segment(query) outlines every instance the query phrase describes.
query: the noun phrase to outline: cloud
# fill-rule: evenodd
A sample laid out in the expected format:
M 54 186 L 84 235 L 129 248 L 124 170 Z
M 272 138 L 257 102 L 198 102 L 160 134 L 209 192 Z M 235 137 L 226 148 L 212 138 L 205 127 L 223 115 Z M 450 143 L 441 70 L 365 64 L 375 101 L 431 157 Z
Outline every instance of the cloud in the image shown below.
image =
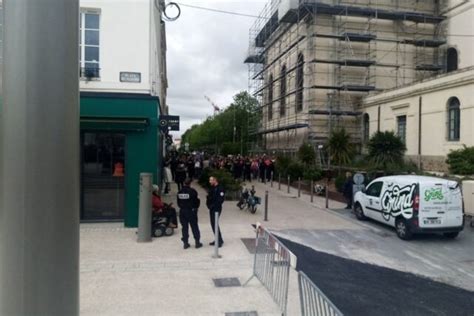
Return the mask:
M 181 132 L 173 134 L 177 137 L 192 125 L 200 122 L 213 113 L 213 108 L 203 95 L 208 96 L 221 107 L 231 104 L 233 95 L 248 88 L 248 72 L 247 67 L 243 62 L 247 54 L 249 41 L 249 29 L 256 19 L 212 12 L 181 6 L 182 15 L 176 22 L 167 22 L 167 56 L 169 85 L 167 102 L 170 107 L 170 114 L 181 116 Z M 265 4 L 267 0 L 251 1 L 189 1 L 177 1 L 180 3 L 254 15 L 258 15 Z

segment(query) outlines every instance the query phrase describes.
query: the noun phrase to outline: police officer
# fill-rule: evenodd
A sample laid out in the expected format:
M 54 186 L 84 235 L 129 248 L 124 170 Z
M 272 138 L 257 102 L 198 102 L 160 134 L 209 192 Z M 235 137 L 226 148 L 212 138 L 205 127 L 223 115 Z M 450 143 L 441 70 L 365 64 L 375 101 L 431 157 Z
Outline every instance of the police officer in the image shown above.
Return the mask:
M 225 193 L 221 185 L 219 185 L 217 177 L 210 177 L 209 182 L 211 186 L 207 199 L 206 203 L 209 210 L 210 220 L 211 225 L 215 237 L 215 215 L 216 211 L 219 215 L 219 219 L 222 211 L 222 205 L 224 201 Z M 221 248 L 224 242 L 222 238 L 220 227 L 218 227 L 218 244 Z M 215 245 L 215 241 L 210 243 L 211 246 Z
M 182 234 L 183 248 L 187 249 L 191 246 L 188 242 L 189 236 L 189 229 L 188 224 L 190 225 L 192 230 L 193 236 L 195 240 L 195 247 L 200 249 L 203 245 L 200 241 L 200 232 L 198 224 L 198 219 L 197 215 L 200 204 L 197 191 L 190 187 L 192 180 L 188 178 L 184 181 L 184 185 L 178 193 L 177 197 L 178 205 L 180 209 L 180 215 L 179 213 L 180 220 L 182 227 Z

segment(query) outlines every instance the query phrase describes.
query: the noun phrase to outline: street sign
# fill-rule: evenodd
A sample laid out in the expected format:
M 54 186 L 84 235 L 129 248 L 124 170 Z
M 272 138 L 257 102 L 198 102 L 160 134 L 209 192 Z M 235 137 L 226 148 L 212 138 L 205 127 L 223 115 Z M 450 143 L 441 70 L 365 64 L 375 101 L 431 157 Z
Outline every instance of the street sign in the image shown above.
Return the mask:
M 159 123 L 161 131 L 179 131 L 180 129 L 180 116 L 163 115 L 161 116 L 160 117 Z
M 356 173 L 353 177 L 353 180 L 356 185 L 362 185 L 364 182 L 364 175 L 360 173 Z
M 139 83 L 141 82 L 141 73 L 135 72 L 120 72 L 120 82 L 124 82 Z

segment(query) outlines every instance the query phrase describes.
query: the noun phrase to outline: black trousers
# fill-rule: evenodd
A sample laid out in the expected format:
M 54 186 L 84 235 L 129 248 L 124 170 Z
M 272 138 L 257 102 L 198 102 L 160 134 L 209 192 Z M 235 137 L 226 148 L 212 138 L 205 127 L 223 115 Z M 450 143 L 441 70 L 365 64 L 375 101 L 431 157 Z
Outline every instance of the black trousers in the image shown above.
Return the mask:
M 191 210 L 193 209 L 181 209 L 179 214 L 180 220 L 182 227 L 182 240 L 184 244 L 187 244 L 189 239 L 189 226 L 191 226 L 192 233 L 196 243 L 200 242 L 200 232 L 198 224 L 198 218 L 197 214 L 198 210 L 197 209 Z
M 215 210 L 210 210 L 209 212 L 210 220 L 211 227 L 215 237 Z M 218 231 L 218 243 L 221 244 L 224 242 L 222 238 L 221 230 L 219 224 Z M 222 210 L 220 210 L 219 212 L 218 210 L 219 218 L 219 222 Z

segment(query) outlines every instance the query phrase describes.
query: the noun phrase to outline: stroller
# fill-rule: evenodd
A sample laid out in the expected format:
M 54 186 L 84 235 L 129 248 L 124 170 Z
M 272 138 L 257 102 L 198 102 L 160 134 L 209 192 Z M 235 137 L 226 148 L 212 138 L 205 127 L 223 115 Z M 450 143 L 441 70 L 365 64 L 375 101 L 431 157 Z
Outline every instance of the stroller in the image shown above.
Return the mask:
M 168 236 L 172 236 L 174 233 L 174 228 L 169 226 L 171 221 L 169 217 L 159 213 L 153 212 L 152 217 L 152 224 L 151 222 L 152 227 L 151 232 L 152 232 L 152 236 L 157 237 Z M 165 204 L 164 209 L 165 212 L 167 208 L 171 208 L 170 204 Z

